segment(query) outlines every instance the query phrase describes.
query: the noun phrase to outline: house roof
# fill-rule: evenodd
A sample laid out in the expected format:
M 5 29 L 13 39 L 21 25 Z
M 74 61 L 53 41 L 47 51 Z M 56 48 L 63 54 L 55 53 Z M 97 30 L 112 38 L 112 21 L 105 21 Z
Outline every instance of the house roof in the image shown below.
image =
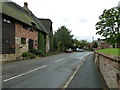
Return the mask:
M 53 34 L 52 25 L 52 21 L 49 19 L 39 18 L 39 22 L 43 23 L 42 24 L 46 29 L 49 33 L 49 35 L 52 35 Z
M 13 2 L 2 2 L 2 13 L 11 17 L 22 22 L 31 26 L 33 26 L 32 23 L 36 24 L 36 29 L 37 29 L 47 34 L 48 34 L 48 32 L 43 26 L 36 16 L 28 9 L 22 7 Z

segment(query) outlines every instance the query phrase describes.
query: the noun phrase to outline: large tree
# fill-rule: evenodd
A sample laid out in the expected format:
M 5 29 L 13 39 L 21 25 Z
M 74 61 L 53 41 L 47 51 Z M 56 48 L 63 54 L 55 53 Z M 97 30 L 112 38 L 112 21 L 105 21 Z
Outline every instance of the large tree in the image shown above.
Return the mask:
M 88 40 L 82 40 L 78 41 L 80 42 L 80 48 L 88 47 L 89 43 L 89 42 L 86 41 Z
M 107 39 L 105 40 L 111 44 L 113 44 L 117 43 L 117 47 L 120 48 L 120 31 L 119 33 L 120 25 L 120 7 L 114 7 L 112 8 L 107 10 L 107 9 L 104 10 L 102 15 L 99 16 L 99 20 L 96 24 L 96 27 L 97 33 L 95 33 L 101 35 Z
M 55 44 L 57 45 L 53 45 L 59 49 L 57 50 L 64 50 L 64 49 L 72 47 L 72 39 L 73 35 L 71 35 L 71 31 L 64 26 L 62 26 L 59 28 L 58 29 L 55 33 L 54 38 L 54 44 Z

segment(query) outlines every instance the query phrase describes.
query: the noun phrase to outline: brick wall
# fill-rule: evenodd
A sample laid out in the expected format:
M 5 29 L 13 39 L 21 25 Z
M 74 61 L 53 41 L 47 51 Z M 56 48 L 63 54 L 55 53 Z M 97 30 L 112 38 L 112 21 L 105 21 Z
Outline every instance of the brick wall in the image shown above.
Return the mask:
M 16 37 L 21 37 L 34 40 L 37 40 L 38 35 L 37 31 L 34 30 L 32 31 L 24 29 L 22 24 L 20 23 L 16 23 Z
M 95 56 L 96 66 L 98 67 L 102 74 L 109 88 L 116 88 L 120 87 L 120 85 L 119 80 L 120 82 L 120 76 L 119 78 L 117 77 L 120 72 L 120 66 L 119 68 L 120 64 L 120 60 L 119 62 L 120 59 L 120 58 L 119 58 L 115 56 L 109 55 L 109 56 L 104 54 L 104 55 L 100 53 L 96 53 L 95 51 Z

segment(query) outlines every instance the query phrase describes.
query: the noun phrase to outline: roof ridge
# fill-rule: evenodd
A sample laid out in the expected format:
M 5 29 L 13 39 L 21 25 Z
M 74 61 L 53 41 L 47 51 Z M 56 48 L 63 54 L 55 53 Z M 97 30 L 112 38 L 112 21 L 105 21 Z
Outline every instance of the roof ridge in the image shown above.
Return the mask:
M 36 30 L 37 29 L 39 29 L 39 30 L 44 32 L 47 33 L 48 33 L 44 26 L 43 26 L 41 22 L 39 22 L 39 19 L 28 9 L 26 9 L 17 4 L 13 2 L 7 3 L 9 2 L 5 3 L 4 2 L 3 8 L 4 6 L 3 10 L 5 11 L 4 14 L 5 14 L 19 20 L 22 22 L 23 22 L 31 26 L 32 24 L 32 22 L 36 24 L 37 26 Z M 10 7 L 10 12 L 9 10 Z
M 33 12 L 28 9 L 25 9 L 25 8 L 13 2 L 10 3 L 13 4 L 18 8 L 21 10 L 22 10 L 28 14 L 29 14 L 36 16 L 32 13 Z

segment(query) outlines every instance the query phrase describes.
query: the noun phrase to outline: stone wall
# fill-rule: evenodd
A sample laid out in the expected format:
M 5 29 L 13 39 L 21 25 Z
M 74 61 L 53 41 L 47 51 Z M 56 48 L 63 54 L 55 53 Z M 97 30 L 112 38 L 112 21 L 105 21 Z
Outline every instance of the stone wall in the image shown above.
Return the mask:
M 2 60 L 3 62 L 17 60 L 21 60 L 23 58 L 21 57 L 22 53 L 29 51 L 28 50 L 28 39 L 26 39 L 26 44 L 21 44 L 21 38 L 15 37 L 15 43 L 16 41 L 15 48 L 15 54 L 2 54 L 1 58 L 2 56 Z
M 108 88 L 118 88 L 119 87 L 120 89 L 120 82 L 119 84 L 120 80 L 120 77 L 118 77 L 120 74 L 120 66 L 119 68 L 120 64 L 120 58 L 116 56 L 110 55 L 109 56 L 104 54 L 95 52 L 95 60 L 97 68 L 99 69 L 103 76 L 108 86 Z

